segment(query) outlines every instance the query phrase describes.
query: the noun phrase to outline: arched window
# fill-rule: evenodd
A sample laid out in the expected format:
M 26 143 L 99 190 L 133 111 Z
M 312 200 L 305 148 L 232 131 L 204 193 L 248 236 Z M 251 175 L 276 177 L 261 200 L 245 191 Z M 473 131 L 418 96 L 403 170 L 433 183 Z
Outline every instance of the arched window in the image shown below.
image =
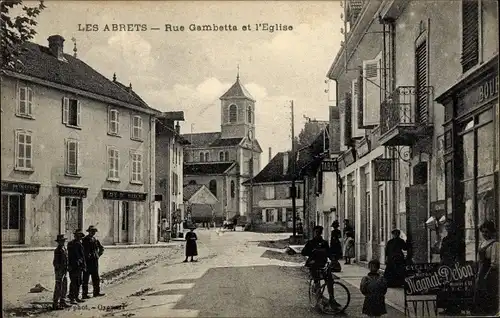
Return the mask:
M 205 157 L 203 152 L 200 152 L 199 156 L 199 160 L 200 162 L 204 162 L 205 161 Z
M 225 162 L 229 161 L 229 152 L 227 151 L 225 151 L 224 157 L 224 161 L 227 161 Z
M 252 119 L 253 115 L 252 112 L 252 108 L 253 107 L 249 106 L 248 107 L 247 115 L 248 117 L 247 119 L 248 123 L 252 123 Z
M 229 110 L 229 122 L 232 123 L 236 123 L 237 121 L 237 106 L 233 104 L 234 105 L 230 105 Z
M 217 185 L 216 180 L 211 180 L 209 183 L 209 189 L 213 195 L 217 197 Z
M 221 151 L 219 154 L 219 161 L 224 161 L 224 152 Z
M 209 162 L 210 160 L 209 152 L 206 152 L 205 155 L 205 162 Z
M 231 181 L 230 188 L 231 194 L 231 198 L 234 198 L 235 196 L 235 182 L 233 181 Z

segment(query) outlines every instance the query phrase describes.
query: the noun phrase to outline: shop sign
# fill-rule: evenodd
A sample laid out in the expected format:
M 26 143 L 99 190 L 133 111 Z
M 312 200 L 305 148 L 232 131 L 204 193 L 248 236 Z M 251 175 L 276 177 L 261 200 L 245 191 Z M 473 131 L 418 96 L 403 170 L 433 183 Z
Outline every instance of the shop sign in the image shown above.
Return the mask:
M 380 158 L 378 158 L 373 160 L 374 170 L 374 180 L 377 181 L 395 181 L 395 179 L 393 175 L 393 171 L 394 159 Z
M 11 192 L 15 192 L 27 194 L 39 194 L 40 184 L 18 182 L 2 181 L 1 183 L 2 191 Z
M 86 198 L 87 194 L 87 188 L 81 188 L 66 186 L 58 186 L 59 188 L 59 196 L 73 196 L 77 197 Z
M 326 172 L 334 172 L 338 171 L 338 163 L 336 159 L 326 159 L 321 162 L 321 171 Z
M 498 75 L 497 75 L 480 85 L 479 90 L 478 103 L 480 103 L 484 101 L 494 97 L 498 95 Z
M 473 261 L 468 261 L 464 263 L 458 262 L 451 265 L 447 265 L 438 263 L 426 263 L 406 265 L 405 272 L 405 278 L 404 287 L 405 295 L 411 296 L 436 295 L 441 292 L 446 292 L 451 296 L 462 298 L 469 298 L 473 293 L 473 289 L 475 277 L 475 267 Z
M 138 201 L 145 201 L 147 197 L 147 193 L 135 192 L 128 192 L 109 190 L 102 190 L 103 192 L 103 199 L 116 200 Z
M 356 148 L 357 158 L 360 158 L 366 155 L 370 152 L 371 148 L 371 144 L 370 140 L 366 139 L 365 140 L 365 141 L 361 143 L 357 149 Z

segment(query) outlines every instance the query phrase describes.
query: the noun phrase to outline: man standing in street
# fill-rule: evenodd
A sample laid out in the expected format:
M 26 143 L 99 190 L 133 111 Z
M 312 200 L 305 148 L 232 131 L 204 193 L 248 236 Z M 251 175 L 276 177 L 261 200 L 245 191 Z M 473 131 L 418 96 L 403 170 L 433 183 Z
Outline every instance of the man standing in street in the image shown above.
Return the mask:
M 68 267 L 70 279 L 70 288 L 69 297 L 71 304 L 75 304 L 85 302 L 77 296 L 79 296 L 80 287 L 82 284 L 83 273 L 86 271 L 86 266 L 84 253 L 84 249 L 82 243 L 82 238 L 85 236 L 81 229 L 77 229 L 74 233 L 74 239 L 68 243 Z
M 68 257 L 68 252 L 65 246 L 66 239 L 63 234 L 59 234 L 55 240 L 58 244 L 57 248 L 54 251 L 54 256 L 53 263 L 55 275 L 55 284 L 53 296 L 53 310 L 62 309 L 66 307 L 71 307 L 66 303 L 67 287 Z
M 83 245 L 85 253 L 85 257 L 87 266 L 87 270 L 83 276 L 83 299 L 89 299 L 88 290 L 89 278 L 92 277 L 93 291 L 93 296 L 96 297 L 104 296 L 104 294 L 100 292 L 100 280 L 98 267 L 98 263 L 99 257 L 104 253 L 104 249 L 100 242 L 95 238 L 95 234 L 99 231 L 92 225 L 87 229 L 88 234 L 83 240 Z

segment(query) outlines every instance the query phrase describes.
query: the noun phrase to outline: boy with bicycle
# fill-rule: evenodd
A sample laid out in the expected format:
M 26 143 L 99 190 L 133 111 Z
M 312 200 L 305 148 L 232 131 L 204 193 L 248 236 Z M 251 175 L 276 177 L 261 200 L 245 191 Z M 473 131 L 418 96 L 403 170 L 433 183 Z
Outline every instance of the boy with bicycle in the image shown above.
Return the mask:
M 322 238 L 323 227 L 318 225 L 313 228 L 314 237 L 306 243 L 301 252 L 302 256 L 307 256 L 306 266 L 309 267 L 311 276 L 314 280 L 315 285 L 318 289 L 322 278 L 326 281 L 329 297 L 329 303 L 332 309 L 340 307 L 340 305 L 335 301 L 333 287 L 333 276 L 330 268 L 327 269 L 326 277 L 321 277 L 321 274 L 329 259 L 335 261 L 334 255 L 332 255 L 328 242 Z

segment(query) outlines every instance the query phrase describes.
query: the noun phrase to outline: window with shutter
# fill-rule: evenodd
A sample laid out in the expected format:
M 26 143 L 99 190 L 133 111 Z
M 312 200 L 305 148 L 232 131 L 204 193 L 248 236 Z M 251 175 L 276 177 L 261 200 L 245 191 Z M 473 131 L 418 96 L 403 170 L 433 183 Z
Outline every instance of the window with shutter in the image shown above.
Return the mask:
M 221 151 L 219 154 L 219 161 L 222 161 L 220 162 L 224 161 L 224 152 Z
M 199 156 L 199 160 L 200 162 L 204 162 L 205 161 L 204 158 L 204 153 L 202 152 L 200 152 Z
M 473 67 L 478 64 L 479 58 L 479 1 L 475 0 L 462 0 L 462 56 L 461 61 L 463 72 L 466 72 Z
M 63 124 L 70 127 L 81 127 L 81 108 L 79 100 L 63 97 L 63 105 L 62 110 Z
M 32 155 L 33 157 L 32 150 L 32 135 L 31 131 L 23 130 L 17 130 L 15 134 L 16 139 L 15 152 L 15 170 L 28 171 L 33 170 L 32 159 L 33 161 Z
M 132 119 L 132 135 L 131 139 L 135 140 L 142 141 L 142 118 L 139 116 L 133 116 Z
M 354 139 L 359 139 L 364 137 L 365 131 L 364 129 L 360 129 L 358 123 L 359 125 L 359 120 L 358 116 L 359 116 L 357 105 L 358 105 L 359 94 L 358 79 L 354 79 L 351 83 L 352 101 L 351 115 L 352 117 L 351 121 L 352 137 Z
M 19 87 L 18 94 L 18 100 L 17 115 L 23 117 L 27 117 L 32 118 L 33 91 L 31 88 L 25 87 Z
M 415 59 L 416 63 L 416 119 L 417 123 L 424 124 L 428 122 L 429 107 L 428 94 L 427 75 L 428 71 L 427 56 L 427 41 L 425 40 L 416 47 Z
M 118 110 L 114 109 L 110 109 L 109 111 L 108 122 L 108 133 L 112 135 L 118 135 L 119 131 L 119 114 Z
M 229 161 L 229 153 L 227 150 L 224 155 L 224 161 L 227 161 L 225 162 Z
M 109 164 L 108 171 L 108 180 L 111 181 L 119 181 L 119 153 L 117 149 L 113 147 L 108 147 L 108 160 Z
M 66 174 L 71 175 L 78 175 L 78 163 L 79 159 L 78 148 L 78 141 L 72 140 L 68 140 L 67 143 L 67 157 Z
M 363 85 L 362 89 L 363 107 L 363 128 L 372 128 L 379 125 L 380 112 L 381 96 L 381 57 L 382 53 L 379 53 L 377 57 L 373 60 L 363 61 Z
M 345 93 L 344 102 L 344 134 L 343 132 L 344 138 L 344 145 L 348 147 L 351 146 L 351 135 L 352 131 L 351 126 L 351 117 L 352 119 L 351 112 L 352 107 L 351 100 L 351 94 L 349 93 Z
M 233 104 L 229 106 L 229 122 L 232 123 L 236 123 L 237 121 L 237 106 Z
M 131 163 L 132 161 L 131 170 L 131 183 L 142 184 L 143 179 L 142 174 L 143 174 L 142 165 L 142 154 L 138 152 L 131 152 Z

